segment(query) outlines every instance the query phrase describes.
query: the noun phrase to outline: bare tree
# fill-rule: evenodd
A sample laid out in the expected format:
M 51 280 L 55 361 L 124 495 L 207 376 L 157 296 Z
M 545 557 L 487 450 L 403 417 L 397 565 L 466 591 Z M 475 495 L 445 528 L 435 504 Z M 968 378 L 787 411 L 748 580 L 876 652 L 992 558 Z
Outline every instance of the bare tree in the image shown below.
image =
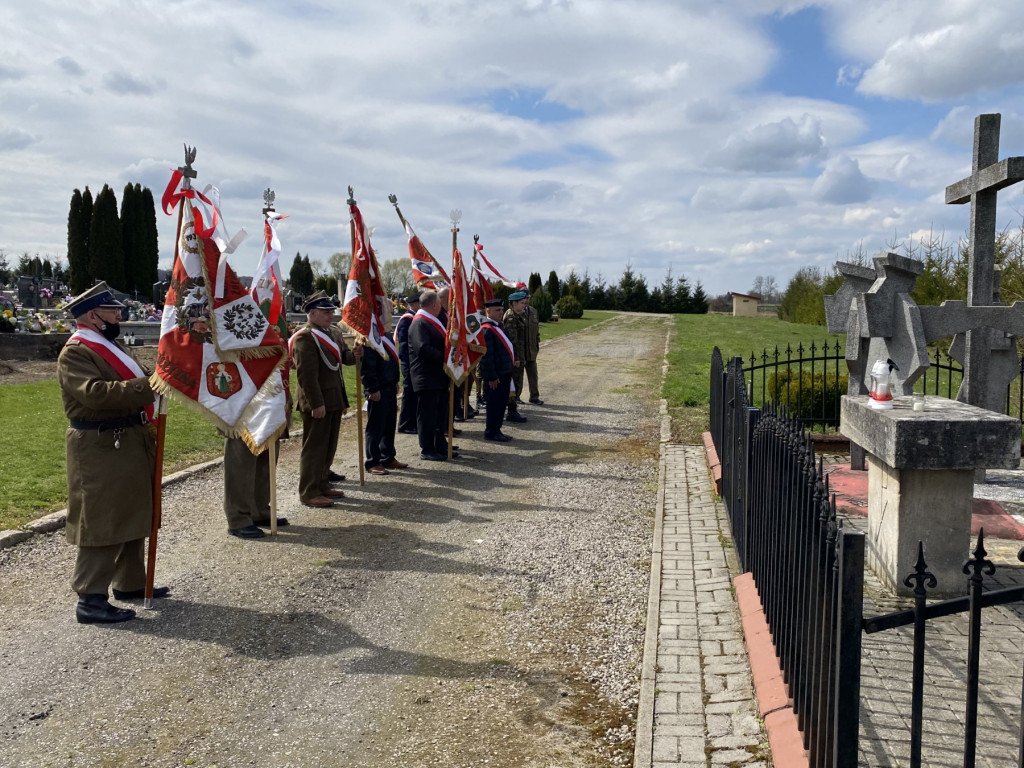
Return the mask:
M 415 287 L 412 279 L 411 264 L 408 258 L 387 259 L 380 267 L 381 275 L 381 284 L 385 292 L 390 296 L 405 295 L 411 293 Z

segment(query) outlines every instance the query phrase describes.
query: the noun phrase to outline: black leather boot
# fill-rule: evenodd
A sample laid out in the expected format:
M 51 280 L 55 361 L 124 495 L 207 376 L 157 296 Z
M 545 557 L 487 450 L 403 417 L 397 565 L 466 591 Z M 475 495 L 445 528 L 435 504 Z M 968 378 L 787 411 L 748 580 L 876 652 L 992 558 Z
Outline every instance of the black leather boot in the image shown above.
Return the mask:
M 507 420 L 514 423 L 523 423 L 527 421 L 526 417 L 519 414 L 517 404 L 515 400 L 509 400 Z
M 107 594 L 81 594 L 76 609 L 76 616 L 78 623 L 114 623 L 126 621 L 134 618 L 136 614 L 135 610 L 116 608 L 108 602 Z

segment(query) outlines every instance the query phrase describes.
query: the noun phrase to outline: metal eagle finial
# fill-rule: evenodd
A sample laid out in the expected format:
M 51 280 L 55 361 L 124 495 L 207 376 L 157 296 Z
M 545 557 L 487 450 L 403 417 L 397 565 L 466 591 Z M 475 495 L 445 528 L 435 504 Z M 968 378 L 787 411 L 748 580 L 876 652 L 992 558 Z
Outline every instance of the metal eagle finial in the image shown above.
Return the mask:
M 397 196 L 393 194 L 389 194 L 388 197 L 389 202 L 396 207 L 398 206 Z
M 348 193 L 349 197 L 346 203 L 351 206 L 356 205 L 356 201 L 354 198 L 354 191 L 351 185 L 348 188 Z
M 450 216 L 453 227 L 456 231 L 462 216 L 462 211 L 458 209 L 455 209 L 450 211 Z
M 185 155 L 185 165 L 179 167 L 177 170 L 181 172 L 184 179 L 183 186 L 186 189 L 191 187 L 190 180 L 198 176 L 192 165 L 196 158 L 197 151 L 196 147 L 190 147 L 186 144 L 184 145 Z
M 265 212 L 274 210 L 274 204 L 276 197 L 275 192 L 269 186 L 263 193 L 263 198 L 265 206 Z

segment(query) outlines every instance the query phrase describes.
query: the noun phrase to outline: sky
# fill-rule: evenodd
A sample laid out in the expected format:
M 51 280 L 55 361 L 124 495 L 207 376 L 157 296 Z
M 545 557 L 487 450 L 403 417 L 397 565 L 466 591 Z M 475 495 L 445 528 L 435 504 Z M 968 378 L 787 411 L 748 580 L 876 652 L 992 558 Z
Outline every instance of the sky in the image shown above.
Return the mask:
M 262 190 L 274 189 L 286 272 L 297 251 L 325 264 L 332 253 L 350 250 L 346 188 L 353 187 L 380 261 L 407 256 L 406 238 L 387 195 L 392 194 L 429 250 L 444 263 L 451 254 L 451 210 L 461 210 L 459 246 L 468 253 L 476 233 L 490 261 L 508 278 L 525 281 L 531 272 L 580 273 L 615 284 L 628 264 L 654 287 L 671 274 L 702 285 L 707 295 L 750 291 L 756 276 L 771 276 L 783 289 L 797 270 L 873 254 L 932 233 L 955 243 L 969 229 L 968 206 L 944 204 L 944 188 L 970 174 L 974 119 L 981 113 L 1002 113 L 1000 158 L 1024 154 L 1024 7 L 1019 0 L 429 0 L 284 0 L 161 0 L 0 0 L 0 223 L 0 248 L 14 264 L 22 252 L 66 261 L 67 217 L 73 189 L 112 187 L 119 199 L 126 182 L 148 185 L 158 202 L 174 168 L 184 163 L 184 144 L 197 147 L 197 187 L 217 186 L 227 229 L 251 233 L 230 259 L 239 274 L 252 274 L 262 250 Z M 1024 183 L 1000 192 L 999 228 L 1021 226 Z M 172 265 L 175 219 L 158 211 L 161 267 Z

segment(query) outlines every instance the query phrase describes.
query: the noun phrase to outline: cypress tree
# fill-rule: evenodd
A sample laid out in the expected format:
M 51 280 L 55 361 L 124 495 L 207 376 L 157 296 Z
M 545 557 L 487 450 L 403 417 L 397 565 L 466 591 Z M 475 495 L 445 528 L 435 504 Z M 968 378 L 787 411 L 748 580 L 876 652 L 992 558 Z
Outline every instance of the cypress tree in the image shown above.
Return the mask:
M 110 287 L 125 291 L 124 260 L 121 226 L 119 221 L 116 197 L 108 185 L 105 185 L 95 200 L 89 235 L 89 264 L 93 279 L 106 281 Z
M 70 206 L 68 221 L 68 281 L 70 290 L 76 295 L 87 289 L 92 283 L 91 273 L 89 267 L 88 241 L 92 206 L 91 194 L 87 186 L 84 195 L 76 188 L 73 193 Z
M 159 279 L 158 269 L 159 261 L 158 229 L 153 194 L 149 188 L 136 185 L 137 189 L 141 189 L 141 200 L 139 207 L 142 236 L 142 245 L 140 259 L 140 291 L 152 298 L 153 286 Z
M 547 292 L 551 299 L 552 304 L 556 304 L 561 297 L 560 282 L 556 273 L 553 269 L 549 274 L 547 285 Z
M 142 235 L 139 224 L 139 201 L 136 195 L 136 188 L 131 183 L 127 183 L 123 190 L 120 213 L 120 219 L 124 260 L 124 290 L 129 293 L 140 288 L 140 261 L 142 241 Z
M 304 273 L 301 256 L 300 252 L 297 252 L 289 272 L 289 284 L 292 290 L 296 293 L 303 293 L 301 287 L 303 283 Z
M 528 282 L 528 288 L 531 294 L 531 295 L 537 292 L 542 286 L 542 281 L 539 273 L 531 273 Z
M 315 276 L 307 253 L 303 260 L 303 275 L 304 293 L 309 294 L 314 292 Z

